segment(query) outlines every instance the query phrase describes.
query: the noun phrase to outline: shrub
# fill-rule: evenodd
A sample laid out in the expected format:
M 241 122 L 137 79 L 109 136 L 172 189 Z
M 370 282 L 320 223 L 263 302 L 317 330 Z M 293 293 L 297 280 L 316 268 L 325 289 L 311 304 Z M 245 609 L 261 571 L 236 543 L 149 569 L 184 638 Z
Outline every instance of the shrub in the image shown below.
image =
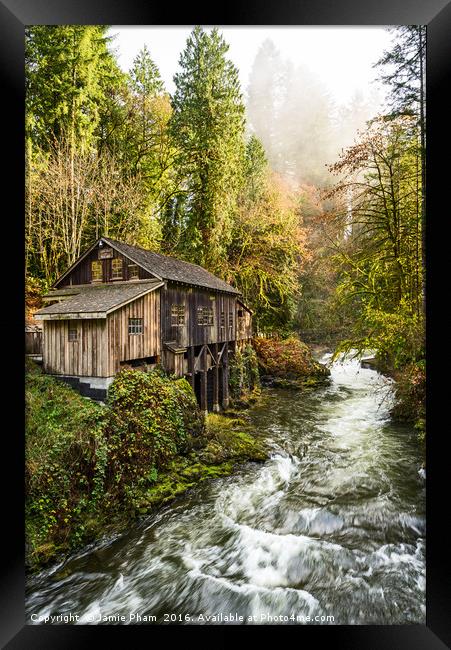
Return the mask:
M 33 547 L 38 547 L 49 539 L 55 544 L 75 545 L 84 533 L 82 521 L 87 512 L 93 509 L 103 492 L 103 481 L 106 463 L 107 451 L 102 429 L 104 414 L 102 407 L 83 398 L 69 387 L 49 376 L 44 375 L 29 364 L 26 379 L 26 442 L 25 475 L 26 491 L 27 535 Z
M 310 348 L 296 337 L 293 336 L 284 340 L 272 338 L 273 339 L 255 338 L 253 342 L 256 352 L 261 373 L 278 377 L 291 378 L 295 379 L 301 377 L 313 375 L 325 375 L 329 374 L 328 369 L 313 359 Z
M 396 420 L 415 422 L 420 435 L 420 439 L 424 439 L 425 427 L 426 370 L 425 372 L 425 362 L 421 361 L 407 365 L 400 371 L 396 372 L 395 377 L 396 381 L 395 388 L 395 403 L 391 414 Z
M 260 381 L 257 356 L 254 349 L 251 345 L 247 345 L 241 350 L 237 349 L 233 357 L 230 362 L 229 369 L 229 386 L 232 399 L 239 399 L 243 393 L 250 392 L 260 387 Z
M 201 430 L 202 424 L 191 388 L 186 381 L 173 381 L 159 371 L 143 372 L 135 370 L 124 369 L 117 374 L 109 389 L 108 403 L 109 407 L 106 434 L 109 453 L 108 472 L 108 483 L 112 491 L 132 497 L 135 489 L 155 480 L 157 474 L 176 454 L 189 449 L 190 439 L 187 427 L 192 422 L 197 433 Z
M 29 563 L 35 568 L 51 560 L 60 549 L 71 550 L 90 540 L 116 520 L 125 521 L 128 513 L 135 510 L 135 499 L 141 488 L 154 483 L 159 473 L 176 455 L 190 450 L 193 439 L 202 435 L 204 428 L 204 419 L 198 408 L 191 386 L 184 380 L 173 380 L 160 371 L 145 372 L 128 369 L 119 372 L 109 390 L 108 405 L 102 406 L 81 396 L 69 386 L 42 372 L 35 363 L 28 361 L 26 376 L 26 526 Z

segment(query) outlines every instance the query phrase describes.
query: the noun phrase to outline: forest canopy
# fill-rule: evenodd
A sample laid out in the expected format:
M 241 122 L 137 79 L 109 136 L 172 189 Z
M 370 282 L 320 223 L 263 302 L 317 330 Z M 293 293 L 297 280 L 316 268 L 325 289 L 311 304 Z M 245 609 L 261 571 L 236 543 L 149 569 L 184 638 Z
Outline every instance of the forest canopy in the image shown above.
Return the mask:
M 180 56 L 172 95 L 167 90 L 148 46 L 143 47 L 127 73 L 121 70 L 107 26 L 31 26 L 26 29 L 26 272 L 28 289 L 43 291 L 101 235 L 195 262 L 237 286 L 253 311 L 256 330 L 288 335 L 296 330 L 303 338 L 340 344 L 339 349 L 377 347 L 393 365 L 414 362 L 424 355 L 425 108 L 424 93 L 425 30 L 421 27 L 392 28 L 393 44 L 375 65 L 390 94 L 386 109 L 377 116 L 368 100 L 357 93 L 346 106 L 335 106 L 323 84 L 305 67 L 296 67 L 284 60 L 271 39 L 263 42 L 256 55 L 246 90 L 240 87 L 238 70 L 229 57 L 229 46 L 219 30 L 194 27 Z

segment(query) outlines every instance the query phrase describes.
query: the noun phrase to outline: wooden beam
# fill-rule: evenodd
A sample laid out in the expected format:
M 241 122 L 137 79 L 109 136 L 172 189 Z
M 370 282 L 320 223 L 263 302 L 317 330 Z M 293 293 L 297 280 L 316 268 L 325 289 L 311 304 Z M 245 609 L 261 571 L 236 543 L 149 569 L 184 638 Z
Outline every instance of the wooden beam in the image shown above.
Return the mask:
M 208 412 L 207 391 L 207 352 L 205 344 L 202 348 L 202 359 L 201 382 L 201 406 L 200 404 L 201 409 L 205 414 Z
M 223 343 L 222 347 L 217 356 L 218 363 L 218 365 L 221 360 L 224 352 L 227 345 L 227 342 L 226 342 L 224 343 Z
M 205 345 L 204 344 L 201 348 L 197 357 L 195 357 L 194 367 L 194 371 L 198 370 L 200 365 L 202 368 L 202 360 L 205 347 Z
M 195 361 L 194 346 L 190 346 L 188 354 L 188 358 L 190 377 L 190 382 L 194 393 L 195 389 Z
M 229 405 L 229 389 L 228 382 L 229 376 L 228 353 L 228 346 L 226 343 L 223 353 L 222 357 L 223 361 L 222 366 L 222 374 L 223 390 L 222 405 L 224 409 L 227 409 Z
M 212 358 L 215 365 L 217 364 L 217 344 L 212 344 L 213 348 L 213 352 L 211 349 L 209 345 L 207 345 L 207 349 L 209 353 Z
M 219 365 L 216 361 L 213 371 L 213 412 L 219 412 L 220 408 L 219 407 Z M 217 359 L 218 353 L 218 343 L 213 344 L 214 348 L 215 356 Z

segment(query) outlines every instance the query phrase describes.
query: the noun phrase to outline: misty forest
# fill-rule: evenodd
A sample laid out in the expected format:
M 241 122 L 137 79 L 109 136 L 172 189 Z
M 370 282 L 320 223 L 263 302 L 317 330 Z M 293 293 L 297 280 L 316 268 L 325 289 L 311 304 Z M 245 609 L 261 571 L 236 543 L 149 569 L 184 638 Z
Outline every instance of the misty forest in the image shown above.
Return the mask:
M 256 330 L 286 336 L 296 331 L 303 340 L 331 344 L 340 349 L 377 349 L 381 363 L 399 377 L 399 390 L 407 401 L 406 414 L 412 415 L 410 395 L 416 407 L 415 419 L 422 423 L 421 399 L 415 399 L 424 387 L 424 320 L 425 118 L 425 30 L 421 27 L 393 27 L 393 46 L 377 63 L 381 79 L 388 85 L 390 100 L 384 113 L 372 116 L 370 107 L 358 93 L 346 107 L 333 105 L 325 89 L 309 70 L 284 61 L 270 39 L 263 42 L 254 61 L 247 90 L 240 88 L 237 69 L 227 57 L 228 46 L 219 30 L 194 29 L 180 57 L 174 95 L 169 96 L 146 46 L 140 53 L 128 75 L 119 70 L 106 28 L 97 26 L 32 27 L 26 31 L 26 290 L 31 299 L 44 291 L 101 234 L 197 263 L 237 286 L 253 310 Z
M 26 27 L 26 152 L 25 231 L 26 321 L 37 334 L 37 320 L 47 310 L 44 332 L 58 359 L 65 359 L 65 348 L 85 356 L 95 348 L 77 339 L 77 330 L 52 336 L 72 287 L 61 287 L 59 304 L 42 307 L 57 279 L 101 238 L 201 266 L 238 295 L 237 312 L 228 312 L 229 329 L 246 308 L 251 329 L 246 340 L 212 344 L 213 367 L 207 368 L 207 338 L 191 352 L 173 348 L 188 371 L 172 375 L 156 355 L 141 368 L 120 363 L 104 401 L 95 402 L 52 376 L 52 368 L 27 359 L 26 486 L 27 568 L 42 573 L 29 580 L 27 608 L 33 622 L 143 622 L 174 623 L 272 622 L 267 616 L 298 616 L 275 622 L 424 623 L 425 355 L 425 27 L 390 27 L 390 44 L 374 62 L 375 82 L 387 92 L 384 101 L 372 101 L 362 91 L 341 105 L 308 67 L 287 61 L 270 38 L 261 42 L 244 88 L 221 29 L 193 28 L 180 55 L 170 93 L 152 56 L 152 36 L 124 73 L 108 26 L 68 26 Z M 184 304 L 166 308 L 174 328 L 186 325 Z M 109 535 L 111 540 L 79 556 L 70 554 Z M 206 322 L 201 307 L 194 326 L 213 329 L 213 316 Z M 213 377 L 214 405 L 207 409 L 208 375 Z M 220 390 L 218 378 L 221 346 L 225 354 Z M 225 325 L 225 310 L 215 315 L 215 325 Z M 78 311 L 69 318 L 98 318 Z M 169 611 L 185 618 L 166 620 Z M 195 353 L 203 364 L 196 372 Z M 135 520 L 145 517 L 146 529 Z

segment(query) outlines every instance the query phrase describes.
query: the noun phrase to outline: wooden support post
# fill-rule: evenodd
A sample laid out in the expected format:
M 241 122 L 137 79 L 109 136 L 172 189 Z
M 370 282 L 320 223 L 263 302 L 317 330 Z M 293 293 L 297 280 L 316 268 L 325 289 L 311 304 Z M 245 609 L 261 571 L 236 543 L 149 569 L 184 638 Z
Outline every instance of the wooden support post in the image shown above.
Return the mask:
M 202 362 L 201 379 L 201 411 L 205 412 L 205 415 L 208 411 L 207 392 L 207 346 L 204 346 L 202 353 L 202 357 L 201 364 Z
M 224 350 L 222 357 L 222 376 L 223 388 L 222 405 L 224 409 L 227 409 L 229 405 L 229 389 L 228 382 L 229 378 L 228 373 L 229 375 L 228 358 L 228 344 L 226 344 Z
M 190 383 L 194 393 L 195 389 L 195 372 L 194 368 L 195 360 L 194 346 L 190 346 L 189 349 L 188 356 L 189 372 L 191 373 L 190 378 Z
M 213 412 L 220 412 L 219 401 L 219 373 L 218 350 L 218 345 L 216 342 L 213 347 L 215 359 L 215 364 L 213 370 Z

